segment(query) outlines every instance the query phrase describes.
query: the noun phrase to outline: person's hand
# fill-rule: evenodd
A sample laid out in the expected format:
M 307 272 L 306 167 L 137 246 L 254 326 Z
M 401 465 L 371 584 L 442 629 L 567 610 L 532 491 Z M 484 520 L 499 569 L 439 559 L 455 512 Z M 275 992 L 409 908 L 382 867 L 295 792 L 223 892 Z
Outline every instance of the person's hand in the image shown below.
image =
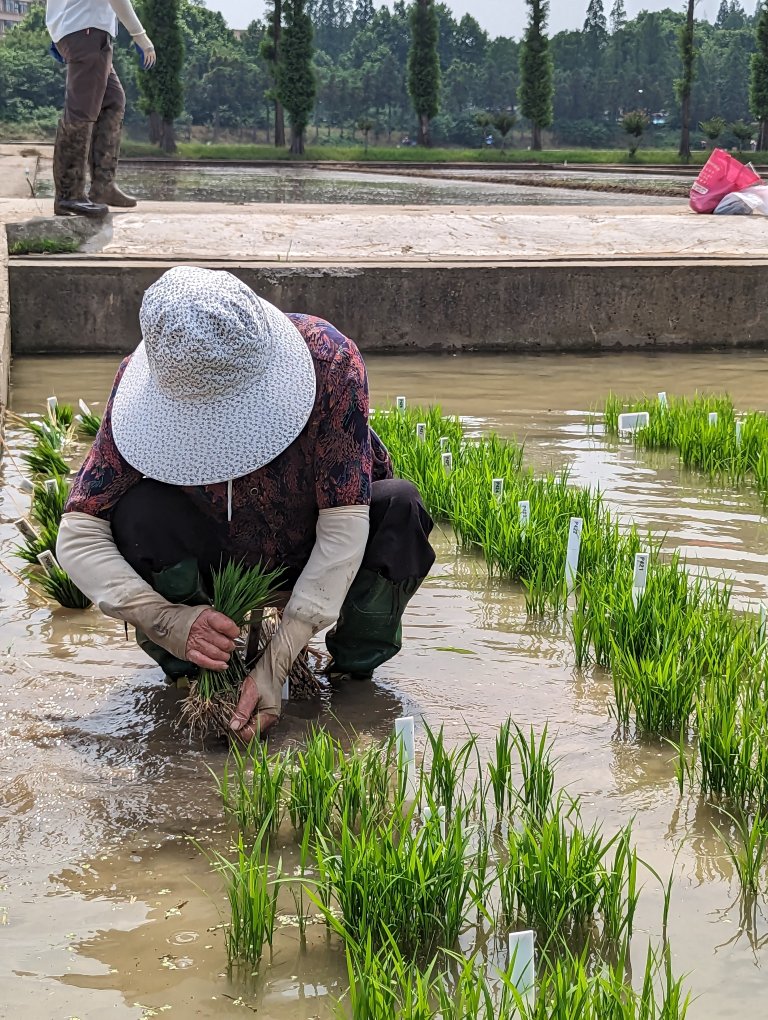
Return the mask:
M 143 61 L 142 66 L 145 71 L 151 68 L 156 64 L 156 52 L 153 44 L 147 34 L 144 32 L 133 37 L 134 44 L 140 49 L 143 56 Z
M 275 711 L 265 710 L 259 712 L 259 705 L 262 700 L 257 681 L 254 677 L 254 673 L 258 671 L 258 663 L 256 669 L 246 677 L 242 687 L 239 701 L 235 712 L 230 722 L 230 728 L 236 738 L 244 743 L 248 743 L 255 738 L 263 736 L 279 721 L 279 714 Z
M 213 609 L 205 609 L 196 619 L 189 632 L 185 654 L 185 659 L 205 669 L 223 672 L 227 667 L 230 656 L 235 647 L 235 640 L 239 635 L 239 628 L 233 621 L 223 614 Z

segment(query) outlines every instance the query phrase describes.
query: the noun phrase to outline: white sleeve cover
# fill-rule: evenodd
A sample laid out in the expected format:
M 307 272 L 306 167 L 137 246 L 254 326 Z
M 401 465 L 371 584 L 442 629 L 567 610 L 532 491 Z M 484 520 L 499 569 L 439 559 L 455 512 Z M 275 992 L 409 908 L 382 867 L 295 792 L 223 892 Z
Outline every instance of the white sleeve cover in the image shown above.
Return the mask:
M 285 615 L 296 617 L 313 626 L 316 632 L 336 621 L 348 591 L 361 565 L 369 534 L 369 506 L 360 505 L 339 507 L 319 511 L 315 542 L 310 558 L 299 576 L 285 610 Z
M 108 0 L 109 3 L 118 19 L 132 37 L 139 35 L 144 33 L 144 29 L 134 9 L 130 0 Z
M 105 615 L 125 621 L 142 630 L 154 641 L 180 659 L 186 658 L 186 645 L 192 624 L 207 607 L 174 605 L 161 596 L 131 568 L 116 547 L 109 522 L 81 512 L 73 512 L 62 515 L 56 550 L 59 563 L 77 585 Z
M 319 511 L 315 543 L 309 559 L 298 579 L 286 607 L 279 627 L 251 674 L 259 694 L 258 711 L 280 715 L 282 706 L 281 693 L 282 685 L 296 658 L 314 634 L 337 620 L 342 604 L 361 565 L 369 534 L 369 506 L 347 506 Z

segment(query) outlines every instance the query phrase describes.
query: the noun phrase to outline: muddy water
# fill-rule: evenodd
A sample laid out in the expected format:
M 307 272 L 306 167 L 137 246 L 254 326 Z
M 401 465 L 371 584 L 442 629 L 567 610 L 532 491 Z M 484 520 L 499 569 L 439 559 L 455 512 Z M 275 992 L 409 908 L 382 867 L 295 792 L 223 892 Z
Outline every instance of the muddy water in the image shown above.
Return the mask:
M 180 742 L 172 727 L 179 695 L 144 661 L 117 625 L 90 613 L 52 612 L 3 571 L 0 587 L 0 1017 L 59 1018 L 220 1017 L 252 1015 L 281 1020 L 328 1018 L 343 975 L 341 961 L 319 928 L 310 931 L 310 952 L 302 953 L 295 928 L 286 925 L 257 982 L 230 983 L 224 974 L 221 889 L 187 835 L 221 847 L 227 842 L 206 766 L 220 767 L 224 753 Z M 612 827 L 634 816 L 640 853 L 664 875 L 675 867 L 672 936 L 677 972 L 688 972 L 696 1000 L 691 1015 L 702 1020 L 763 1013 L 763 954 L 741 933 L 730 869 L 711 830 L 712 815 L 694 801 L 679 799 L 667 748 L 617 740 L 608 716 L 610 686 L 600 673 L 574 671 L 563 622 L 528 621 L 520 592 L 487 579 L 481 563 L 455 554 L 449 535 L 437 532 L 438 565 L 408 611 L 405 651 L 368 686 L 346 687 L 318 705 L 292 704 L 275 743 L 300 740 L 309 719 L 375 736 L 386 734 L 404 705 L 459 739 L 469 728 L 487 745 L 506 714 L 557 733 L 561 781 L 584 796 L 588 810 Z M 611 389 L 677 393 L 726 388 L 743 408 L 767 408 L 768 354 L 740 353 L 684 356 L 369 358 L 373 397 L 380 402 L 404 392 L 411 402 L 437 400 L 478 429 L 492 427 L 526 440 L 528 458 L 541 469 L 569 464 L 576 482 L 600 485 L 620 512 L 667 535 L 667 545 L 682 547 L 699 569 L 732 573 L 742 600 L 768 599 L 768 532 L 757 500 L 748 492 L 712 490 L 680 472 L 672 458 L 648 459 L 588 431 L 588 411 Z M 51 391 L 64 400 L 102 400 L 115 367 L 115 359 L 17 360 L 12 399 L 16 411 L 36 409 Z M 5 459 L 0 492 L 0 559 L 9 566 L 14 534 L 9 522 L 27 507 L 13 460 Z M 638 953 L 642 952 L 642 930 L 659 932 L 660 894 L 649 877 L 639 913 Z M 11 447 L 17 454 L 23 439 L 10 431 Z
M 209 168 L 171 169 L 123 166 L 120 177 L 121 185 L 143 200 L 162 201 L 245 203 L 279 203 L 398 205 L 624 205 L 629 201 L 633 204 L 679 204 L 679 199 L 639 195 L 631 198 L 621 195 L 483 182 L 481 178 L 471 183 L 442 179 L 421 179 L 393 174 L 375 174 L 319 170 L 306 168 Z M 43 173 L 39 182 L 41 195 L 51 193 L 52 183 L 49 175 Z

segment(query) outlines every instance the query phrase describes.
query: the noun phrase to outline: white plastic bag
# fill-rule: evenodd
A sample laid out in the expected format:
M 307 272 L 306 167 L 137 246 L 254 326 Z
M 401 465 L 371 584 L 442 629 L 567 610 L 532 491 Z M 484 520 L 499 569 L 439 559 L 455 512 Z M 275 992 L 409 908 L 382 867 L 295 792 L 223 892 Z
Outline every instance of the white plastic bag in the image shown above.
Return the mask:
M 762 184 L 750 187 L 738 192 L 734 192 L 724 197 L 715 210 L 715 215 L 751 215 L 755 213 L 768 216 L 768 185 Z

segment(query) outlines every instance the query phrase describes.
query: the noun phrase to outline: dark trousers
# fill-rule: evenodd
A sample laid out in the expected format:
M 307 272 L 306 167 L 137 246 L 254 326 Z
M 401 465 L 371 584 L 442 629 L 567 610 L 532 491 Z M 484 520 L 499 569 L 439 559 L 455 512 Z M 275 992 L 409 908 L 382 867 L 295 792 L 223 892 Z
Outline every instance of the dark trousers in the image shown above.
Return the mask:
M 125 109 L 125 93 L 113 66 L 113 50 L 112 39 L 108 33 L 97 29 L 85 29 L 66 36 L 56 44 L 65 61 L 67 71 L 65 101 L 63 119 L 66 124 L 81 122 L 96 123 L 103 112 L 114 112 L 121 120 Z
M 327 644 L 339 671 L 365 675 L 397 653 L 402 645 L 401 620 L 405 607 L 434 563 L 435 555 L 428 540 L 433 524 L 414 485 L 398 478 L 373 482 L 370 512 L 370 532 L 362 564 L 343 605 L 336 627 L 327 636 Z M 180 488 L 146 479 L 135 486 L 116 504 L 111 523 L 117 549 L 138 574 L 171 601 L 198 604 L 211 592 L 211 574 L 230 556 L 224 550 L 220 532 Z M 191 667 L 176 660 L 171 664 L 166 653 L 140 638 L 140 645 L 173 676 L 188 673 Z M 281 587 L 292 588 L 301 569 L 287 570 Z

